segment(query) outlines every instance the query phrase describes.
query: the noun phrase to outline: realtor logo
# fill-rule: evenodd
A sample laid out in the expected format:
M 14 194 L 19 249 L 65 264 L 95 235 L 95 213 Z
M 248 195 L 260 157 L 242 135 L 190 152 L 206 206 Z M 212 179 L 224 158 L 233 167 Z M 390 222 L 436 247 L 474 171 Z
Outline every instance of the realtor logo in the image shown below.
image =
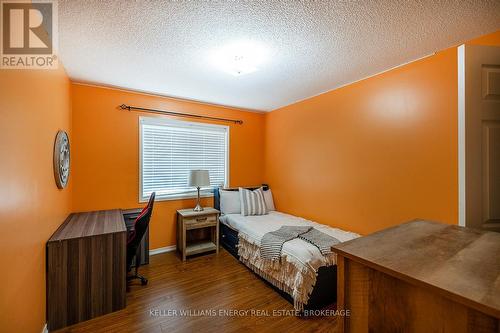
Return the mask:
M 58 63 L 56 54 L 57 46 L 57 2 L 44 0 L 33 1 L 0 0 L 1 14 L 1 63 L 0 68 L 5 69 L 56 69 Z

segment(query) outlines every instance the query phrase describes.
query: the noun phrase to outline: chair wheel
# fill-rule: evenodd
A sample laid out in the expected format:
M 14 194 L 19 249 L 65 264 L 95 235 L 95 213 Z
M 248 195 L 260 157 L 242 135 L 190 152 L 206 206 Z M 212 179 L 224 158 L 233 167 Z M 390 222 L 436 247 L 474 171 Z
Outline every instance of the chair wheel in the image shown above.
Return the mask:
M 141 278 L 141 285 L 147 285 L 148 281 L 146 278 Z

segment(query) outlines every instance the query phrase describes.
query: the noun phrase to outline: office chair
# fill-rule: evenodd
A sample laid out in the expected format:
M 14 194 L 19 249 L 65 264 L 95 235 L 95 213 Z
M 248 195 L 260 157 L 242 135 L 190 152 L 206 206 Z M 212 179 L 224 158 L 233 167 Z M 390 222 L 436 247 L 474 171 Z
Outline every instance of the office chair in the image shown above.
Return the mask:
M 146 278 L 138 274 L 138 268 L 140 264 L 140 259 L 137 254 L 139 246 L 143 238 L 148 227 L 149 223 L 152 213 L 155 196 L 155 192 L 153 192 L 150 197 L 148 203 L 141 212 L 134 222 L 134 223 L 128 234 L 127 243 L 126 253 L 127 257 L 126 265 L 128 274 L 130 272 L 134 257 L 136 258 L 135 266 L 135 270 L 133 275 L 127 275 L 127 281 L 135 279 L 140 279 L 142 285 L 146 285 L 148 281 Z

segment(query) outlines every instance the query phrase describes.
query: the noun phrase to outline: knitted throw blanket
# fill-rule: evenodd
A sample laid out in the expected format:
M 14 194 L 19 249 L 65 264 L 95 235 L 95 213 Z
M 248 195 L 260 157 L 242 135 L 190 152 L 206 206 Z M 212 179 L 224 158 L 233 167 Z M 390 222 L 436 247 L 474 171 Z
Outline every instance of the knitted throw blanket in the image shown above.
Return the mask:
M 298 238 L 305 240 L 318 248 L 322 255 L 327 255 L 332 253 L 331 248 L 334 245 L 340 243 L 339 240 L 312 227 L 306 226 L 282 226 L 281 228 L 275 231 L 267 233 L 262 237 L 260 251 L 261 258 L 265 259 L 276 260 L 280 258 L 283 246 L 284 243 L 293 239 Z
M 296 238 L 300 235 L 307 232 L 313 228 L 309 226 L 282 226 L 281 228 L 275 231 L 266 233 L 262 238 L 261 243 L 260 254 L 263 259 L 275 260 L 280 258 L 283 245 L 286 242 Z
M 335 245 L 341 242 L 336 238 L 322 232 L 314 228 L 310 228 L 312 229 L 303 234 L 299 235 L 299 238 L 304 240 L 316 246 L 320 250 L 321 254 L 325 256 L 332 253 L 331 248 L 334 244 Z

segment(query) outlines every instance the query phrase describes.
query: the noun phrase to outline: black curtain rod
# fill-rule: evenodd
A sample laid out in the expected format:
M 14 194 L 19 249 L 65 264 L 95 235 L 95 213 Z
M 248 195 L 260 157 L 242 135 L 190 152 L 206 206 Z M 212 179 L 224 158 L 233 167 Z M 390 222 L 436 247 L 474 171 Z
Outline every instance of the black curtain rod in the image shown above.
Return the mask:
M 118 107 L 121 109 L 130 111 L 134 110 L 152 113 L 155 113 L 175 116 L 182 117 L 186 117 L 202 119 L 222 121 L 227 122 L 231 122 L 237 124 L 243 124 L 243 120 L 238 120 L 223 118 L 214 117 L 198 115 L 194 114 L 182 113 L 170 111 L 161 110 L 153 109 L 138 107 L 123 104 Z

